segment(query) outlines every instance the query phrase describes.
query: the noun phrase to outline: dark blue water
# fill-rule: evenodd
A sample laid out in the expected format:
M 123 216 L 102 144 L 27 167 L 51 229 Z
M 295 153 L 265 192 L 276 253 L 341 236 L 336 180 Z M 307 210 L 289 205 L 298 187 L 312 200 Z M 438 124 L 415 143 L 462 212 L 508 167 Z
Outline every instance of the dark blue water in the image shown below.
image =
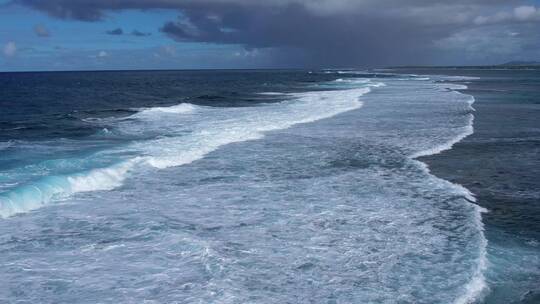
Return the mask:
M 247 106 L 274 100 L 271 96 L 256 95 L 262 90 L 292 92 L 309 83 L 334 80 L 329 74 L 308 74 L 304 72 L 256 71 L 189 71 L 181 72 L 159 71 L 145 72 L 102 72 L 26 73 L 0 73 L 1 106 L 3 111 L 0 123 L 1 130 L 0 137 L 2 141 L 15 140 L 55 138 L 80 138 L 94 134 L 99 130 L 95 125 L 84 121 L 84 118 L 93 118 L 117 116 L 127 116 L 136 112 L 138 108 L 148 106 L 169 106 L 183 102 L 217 107 L 238 106 Z
M 463 84 L 447 83 L 484 81 L 475 78 L 403 75 L 346 71 L 172 71 L 164 72 L 0 73 L 0 260 L 2 267 L 0 302 L 83 303 L 198 303 L 464 303 L 489 300 L 494 291 L 516 298 L 506 283 L 515 279 L 513 274 L 503 279 L 501 292 L 493 288 L 492 270 L 506 265 L 491 260 L 483 220 L 487 215 L 468 189 L 435 176 L 416 157 L 441 153 L 473 133 L 473 98 Z

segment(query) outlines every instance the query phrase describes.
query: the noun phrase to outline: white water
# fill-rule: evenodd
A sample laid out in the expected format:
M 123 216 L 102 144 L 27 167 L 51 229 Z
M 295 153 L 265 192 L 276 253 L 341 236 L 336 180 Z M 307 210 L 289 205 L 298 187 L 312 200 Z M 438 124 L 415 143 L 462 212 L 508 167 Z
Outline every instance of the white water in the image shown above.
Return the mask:
M 473 194 L 467 189 L 460 185 L 448 182 L 451 186 L 460 190 L 463 194 L 475 207 L 475 214 L 474 221 L 478 229 L 481 233 L 481 241 L 478 248 L 478 253 L 477 266 L 474 271 L 472 278 L 468 284 L 464 287 L 464 291 L 454 302 L 454 304 L 467 304 L 474 303 L 481 300 L 489 290 L 484 274 L 487 268 L 487 240 L 484 234 L 484 225 L 482 221 L 482 213 L 488 212 L 488 210 L 479 206 L 474 204 L 476 200 Z M 457 143 L 474 133 L 474 114 L 468 114 L 468 121 L 466 125 L 460 128 L 462 131 L 446 142 L 428 149 L 419 151 L 410 156 L 413 159 L 425 156 L 438 154 L 451 149 Z M 459 84 L 453 84 L 446 83 L 438 85 L 442 88 L 447 88 L 453 90 L 466 90 L 467 86 Z M 474 111 L 473 104 L 475 100 L 473 96 L 468 95 L 469 110 Z M 449 79 L 451 80 L 473 79 L 468 77 L 454 76 Z M 428 165 L 421 163 L 421 165 L 428 174 L 429 172 Z M 465 95 L 460 93 L 455 94 Z
M 84 198 L 72 197 L 74 204 L 51 209 L 61 214 L 51 223 L 45 210 L 0 222 L 26 223 L 25 227 L 38 227 L 35 231 L 13 232 L 17 241 L 28 237 L 34 243 L 55 244 L 41 247 L 37 257 L 24 246 L 11 248 L 1 260 L 7 266 L 2 283 L 15 291 L 20 286 L 36 292 L 26 299 L 84 300 L 90 303 L 111 299 L 124 302 L 152 299 L 158 302 L 302 303 L 334 300 L 345 303 L 470 303 L 486 292 L 483 274 L 486 265 L 480 208 L 471 203 L 475 199 L 468 190 L 430 175 L 427 166 L 411 158 L 442 152 L 472 131 L 471 101 L 464 95 L 446 90 L 450 86 L 415 80 L 410 82 L 398 80 L 362 98 L 366 105 L 357 99 L 370 88 L 296 94 L 288 101 L 251 108 L 211 108 L 184 104 L 175 109 L 145 109 L 127 118 L 115 120 L 109 128 L 112 135 L 150 138 L 100 153 L 96 157 L 124 159 L 114 165 L 44 181 L 36 187 L 43 196 L 45 185 L 57 185 L 48 201 L 78 192 L 89 192 Z M 22 264 L 27 269 L 41 269 L 31 277 L 33 281 L 59 285 L 52 297 L 16 268 Z M 56 278 L 72 278 L 81 284 L 57 282 Z M 119 191 L 96 193 L 91 191 L 115 189 L 125 184 Z M 339 85 L 352 86 L 354 81 L 341 81 Z M 40 225 L 54 229 L 50 236 Z M 63 283 L 69 292 L 62 292 Z
M 95 168 L 85 172 L 43 178 L 37 182 L 0 194 L 0 216 L 5 218 L 18 213 L 22 213 L 37 209 L 56 200 L 62 200 L 75 193 L 115 189 L 121 186 L 131 170 L 139 166 L 149 165 L 159 169 L 188 164 L 201 158 L 224 145 L 236 142 L 258 139 L 264 136 L 264 132 L 287 128 L 296 124 L 310 122 L 334 116 L 340 113 L 361 107 L 360 97 L 369 92 L 369 87 L 337 91 L 324 91 L 290 94 L 291 100 L 262 107 L 226 108 L 210 108 L 185 103 L 169 107 L 144 108 L 132 116 L 120 119 L 117 128 L 122 132 L 141 135 L 145 132 L 154 131 L 162 134 L 155 139 L 141 141 L 110 151 L 104 151 L 99 154 L 130 153 L 138 156 L 127 159 L 120 159 L 111 167 Z M 190 133 L 186 135 L 176 133 L 184 131 L 186 126 Z

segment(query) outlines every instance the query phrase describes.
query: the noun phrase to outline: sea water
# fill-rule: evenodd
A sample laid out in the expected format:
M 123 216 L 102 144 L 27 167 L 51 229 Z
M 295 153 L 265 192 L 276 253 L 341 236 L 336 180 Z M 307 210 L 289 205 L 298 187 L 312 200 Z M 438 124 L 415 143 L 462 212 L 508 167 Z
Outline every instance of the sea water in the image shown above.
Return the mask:
M 484 275 L 488 266 L 482 214 L 486 210 L 475 204 L 475 196 L 466 188 L 434 176 L 418 157 L 440 153 L 474 132 L 474 97 L 458 91 L 467 86 L 444 82 L 446 77 L 346 71 L 175 71 L 166 72 L 115 72 L 3 74 L 0 122 L 0 266 L 0 302 L 39 303 L 469 303 L 482 300 L 490 290 Z

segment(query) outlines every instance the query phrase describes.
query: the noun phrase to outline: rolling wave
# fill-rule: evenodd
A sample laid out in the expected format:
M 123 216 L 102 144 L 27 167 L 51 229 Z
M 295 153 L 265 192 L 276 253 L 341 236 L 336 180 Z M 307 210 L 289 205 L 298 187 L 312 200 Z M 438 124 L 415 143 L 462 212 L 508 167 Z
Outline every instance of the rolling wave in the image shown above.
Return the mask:
M 297 124 L 311 122 L 329 117 L 361 107 L 362 105 L 358 98 L 371 91 L 369 87 L 348 90 L 311 92 L 291 94 L 292 99 L 281 103 L 263 107 L 235 108 L 212 108 L 185 103 L 168 107 L 143 108 L 129 117 L 118 120 L 116 127 L 120 129 L 131 129 L 138 133 L 143 133 L 149 130 L 160 130 L 163 134 L 151 140 L 136 141 L 125 147 L 102 152 L 100 154 L 125 154 L 138 155 L 124 160 L 120 159 L 110 166 L 70 174 L 46 176 L 34 182 L 0 193 L 0 217 L 6 217 L 34 210 L 55 201 L 62 200 L 76 193 L 83 192 L 110 190 L 120 187 L 131 171 L 138 166 L 149 166 L 160 169 L 188 164 L 201 158 L 222 146 L 231 143 L 257 139 L 263 137 L 265 132 L 287 128 Z M 202 115 L 195 117 L 194 127 L 187 136 L 174 136 L 183 125 L 178 119 L 178 115 L 191 115 L 195 113 Z

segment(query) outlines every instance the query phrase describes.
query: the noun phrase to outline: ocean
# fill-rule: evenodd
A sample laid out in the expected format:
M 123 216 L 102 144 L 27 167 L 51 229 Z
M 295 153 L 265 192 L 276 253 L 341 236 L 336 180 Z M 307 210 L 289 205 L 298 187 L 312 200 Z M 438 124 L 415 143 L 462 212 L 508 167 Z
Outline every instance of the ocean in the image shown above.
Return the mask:
M 536 71 L 431 70 L 425 71 L 287 70 L 0 73 L 0 302 L 11 303 L 531 303 L 539 298 L 538 171 L 538 103 L 540 74 Z
M 486 272 L 490 288 L 489 293 L 485 299 L 485 303 L 540 303 L 540 156 L 540 69 L 536 68 L 502 69 L 498 68 L 484 69 L 458 68 L 460 69 L 425 69 L 407 70 L 411 73 L 458 75 L 467 75 L 478 78 L 464 83 L 469 87 L 465 92 L 475 97 L 475 114 L 474 133 L 457 144 L 453 148 L 438 155 L 424 158 L 435 175 L 464 186 L 475 194 L 478 204 L 490 210 L 483 216 L 488 242 L 488 254 L 489 266 Z

